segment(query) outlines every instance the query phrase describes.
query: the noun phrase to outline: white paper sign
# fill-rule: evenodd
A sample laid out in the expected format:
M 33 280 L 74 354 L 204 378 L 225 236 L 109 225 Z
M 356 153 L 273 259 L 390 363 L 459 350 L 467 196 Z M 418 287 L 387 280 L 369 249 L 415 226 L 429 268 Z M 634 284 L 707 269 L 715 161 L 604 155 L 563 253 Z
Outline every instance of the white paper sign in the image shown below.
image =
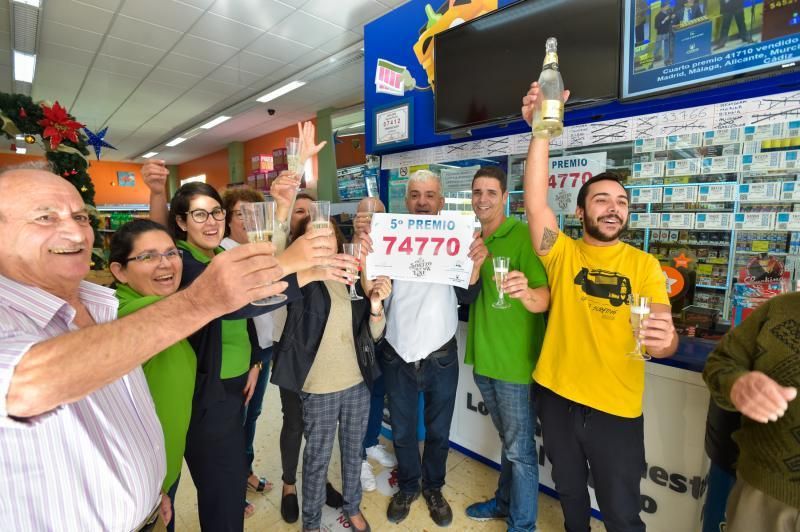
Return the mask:
M 663 198 L 663 203 L 691 203 L 697 201 L 697 193 L 698 191 L 696 186 L 670 186 L 664 187 Z
M 717 129 L 710 131 L 704 132 L 703 145 L 705 146 L 739 143 L 741 128 L 729 128 L 727 129 Z
M 673 229 L 693 229 L 695 213 L 661 213 L 660 228 Z
M 658 187 L 639 187 L 631 189 L 631 203 L 635 204 L 639 204 L 662 203 L 662 188 Z
M 458 192 L 471 190 L 472 180 L 475 174 L 480 169 L 479 165 L 475 166 L 456 168 L 442 168 L 440 173 L 443 192 Z
M 452 213 L 444 213 L 437 216 L 421 215 L 378 213 L 373 215 L 370 235 L 373 241 L 373 252 L 367 256 L 366 267 L 370 279 L 381 275 L 400 280 L 446 284 L 464 288 L 468 286 L 473 264 L 467 255 L 473 239 L 473 217 Z
M 792 200 L 796 200 L 800 199 L 800 182 L 794 181 L 788 182 L 782 182 L 781 200 L 785 201 Z
M 745 213 L 736 213 L 734 225 L 735 229 L 750 230 L 771 230 L 773 227 L 775 219 L 775 213 L 768 213 L 749 212 Z
M 781 183 L 769 182 L 771 183 L 749 183 L 739 185 L 739 200 L 743 202 L 766 202 L 778 200 L 780 193 L 780 187 Z
M 666 148 L 666 141 L 665 137 L 657 137 L 653 138 L 645 138 L 647 139 L 639 138 L 634 140 L 634 153 L 640 153 L 660 151 L 664 151 Z
M 548 203 L 555 214 L 574 214 L 576 206 L 578 190 L 590 178 L 606 170 L 607 155 L 606 151 L 596 153 L 588 153 L 571 156 L 549 158 L 549 172 Z
M 796 169 L 800 168 L 800 150 L 792 150 L 783 152 L 782 157 L 782 161 L 781 166 L 786 169 Z
M 733 226 L 733 213 L 697 213 L 695 221 L 695 229 L 720 230 L 730 230 Z
M 650 229 L 658 228 L 660 223 L 660 215 L 656 213 L 630 213 L 629 218 L 629 228 Z
M 665 165 L 664 161 L 656 161 L 654 162 L 640 162 L 634 163 L 633 167 L 632 178 L 636 179 L 655 178 L 663 177 L 664 173 Z
M 800 120 L 794 120 L 796 121 L 791 121 L 786 124 L 785 129 L 786 131 L 785 136 L 790 138 L 800 136 Z
M 376 146 L 380 147 L 397 142 L 404 142 L 409 141 L 410 137 L 409 122 L 409 106 L 406 105 L 395 108 L 377 112 L 375 116 L 376 137 L 375 142 Z
M 724 184 L 702 185 L 699 186 L 698 201 L 703 202 L 721 202 L 734 201 L 737 185 L 733 183 L 729 184 Z
M 780 212 L 776 214 L 775 230 L 800 231 L 800 212 Z
M 782 152 L 767 152 L 769 153 L 747 154 L 741 156 L 741 169 L 744 171 L 758 171 L 779 169 L 782 164 Z
M 687 148 L 698 147 L 702 145 L 702 135 L 699 133 L 685 133 L 687 134 L 671 135 L 667 135 L 667 148 L 670 149 Z
M 697 158 L 691 158 L 693 159 L 670 160 L 666 162 L 665 176 L 690 176 L 700 173 L 700 167 L 701 159 Z
M 743 127 L 743 136 L 745 141 L 771 139 L 783 137 L 784 127 L 784 123 L 774 123 L 772 124 L 766 124 L 755 126 L 751 125 Z
M 708 157 L 702 159 L 702 174 L 730 173 L 739 171 L 741 157 L 736 155 L 728 155 L 730 156 Z

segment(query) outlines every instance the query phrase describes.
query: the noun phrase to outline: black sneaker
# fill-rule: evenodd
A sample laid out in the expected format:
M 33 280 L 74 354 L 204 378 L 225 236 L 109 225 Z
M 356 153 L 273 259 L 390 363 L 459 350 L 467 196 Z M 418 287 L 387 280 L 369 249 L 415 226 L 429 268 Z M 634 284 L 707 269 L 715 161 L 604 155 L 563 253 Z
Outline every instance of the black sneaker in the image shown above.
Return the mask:
M 340 492 L 335 489 L 330 482 L 326 482 L 326 505 L 332 508 L 337 509 L 343 507 L 343 497 Z
M 435 489 L 431 490 L 424 490 L 423 495 L 428 507 L 430 515 L 435 524 L 441 527 L 445 527 L 451 524 L 453 518 L 453 514 L 450 506 L 443 496 L 440 489 Z
M 410 493 L 399 491 L 393 495 L 387 510 L 387 520 L 393 523 L 399 523 L 405 519 L 409 514 L 411 505 L 419 496 L 419 492 Z
M 295 523 L 299 517 L 299 507 L 297 493 L 290 493 L 282 495 L 280 507 L 280 512 L 283 520 L 287 523 Z

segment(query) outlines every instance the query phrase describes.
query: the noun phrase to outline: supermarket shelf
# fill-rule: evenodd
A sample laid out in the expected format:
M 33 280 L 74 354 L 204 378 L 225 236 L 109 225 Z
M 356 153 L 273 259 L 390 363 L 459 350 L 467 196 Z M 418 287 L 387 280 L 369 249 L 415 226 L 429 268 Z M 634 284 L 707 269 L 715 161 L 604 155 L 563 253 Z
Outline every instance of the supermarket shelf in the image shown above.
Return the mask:
M 701 284 L 696 284 L 695 287 L 697 288 L 708 289 L 723 290 L 721 291 L 728 290 L 726 286 L 709 285 Z

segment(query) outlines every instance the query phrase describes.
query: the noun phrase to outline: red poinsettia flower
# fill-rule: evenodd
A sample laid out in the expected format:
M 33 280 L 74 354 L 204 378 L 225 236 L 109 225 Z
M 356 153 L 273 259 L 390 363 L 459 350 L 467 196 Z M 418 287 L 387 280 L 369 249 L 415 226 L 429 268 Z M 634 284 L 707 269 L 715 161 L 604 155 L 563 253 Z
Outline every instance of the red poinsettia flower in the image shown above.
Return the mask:
M 50 138 L 50 150 L 56 150 L 61 142 L 66 139 L 76 143 L 78 142 L 78 130 L 84 127 L 84 125 L 72 119 L 65 108 L 56 101 L 52 107 L 42 104 L 42 108 L 45 118 L 38 122 L 44 129 L 42 135 L 43 138 Z

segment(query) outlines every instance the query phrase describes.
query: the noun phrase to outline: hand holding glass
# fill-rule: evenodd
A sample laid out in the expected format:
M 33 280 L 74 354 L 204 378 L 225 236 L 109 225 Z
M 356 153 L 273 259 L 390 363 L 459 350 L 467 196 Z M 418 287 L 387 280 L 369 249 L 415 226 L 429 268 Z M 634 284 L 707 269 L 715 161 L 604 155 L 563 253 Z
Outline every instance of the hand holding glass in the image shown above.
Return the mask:
M 286 151 L 288 171 L 295 174 L 299 173 L 300 169 L 299 156 L 300 158 L 300 139 L 296 137 L 291 137 L 286 139 Z
M 355 283 L 359 278 L 358 272 L 353 268 L 348 268 L 348 271 L 354 275 L 352 281 L 348 282 L 349 288 L 349 296 L 350 300 L 359 300 L 364 299 L 356 293 L 355 287 Z M 344 253 L 353 257 L 360 258 L 361 252 L 361 243 L 343 243 L 343 249 Z
M 629 299 L 630 307 L 630 319 L 635 341 L 635 349 L 627 354 L 628 357 L 635 360 L 648 360 L 652 358 L 646 352 L 645 347 L 641 341 L 640 336 L 641 324 L 650 314 L 650 297 L 639 294 L 631 294 Z
M 330 211 L 330 201 L 315 201 L 311 203 L 310 216 L 310 221 L 312 230 L 328 229 L 329 225 Z
M 493 308 L 502 309 L 506 309 L 510 308 L 510 304 L 505 299 L 503 284 L 509 271 L 509 257 L 496 256 L 492 259 L 497 290 L 498 292 L 498 299 L 492 306 Z
M 271 242 L 273 232 L 275 224 L 275 201 L 269 201 L 267 202 L 242 203 L 241 206 L 243 224 L 248 236 L 249 242 Z M 261 306 L 275 304 L 286 300 L 288 298 L 283 294 L 279 294 L 251 302 L 252 304 Z

